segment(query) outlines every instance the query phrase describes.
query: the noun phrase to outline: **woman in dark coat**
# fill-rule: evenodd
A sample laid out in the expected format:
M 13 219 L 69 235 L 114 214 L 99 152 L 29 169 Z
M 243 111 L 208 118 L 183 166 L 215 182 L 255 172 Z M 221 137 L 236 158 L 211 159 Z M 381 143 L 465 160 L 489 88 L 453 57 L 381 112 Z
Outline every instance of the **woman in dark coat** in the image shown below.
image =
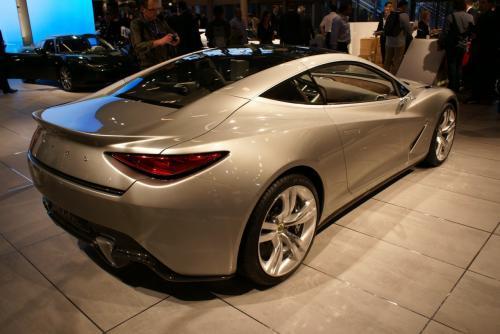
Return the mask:
M 426 36 L 430 36 L 430 30 L 429 26 L 430 18 L 430 12 L 424 9 L 421 13 L 420 16 L 421 17 L 418 23 L 418 28 L 416 38 L 419 38 L 424 39 L 428 37 Z
M 272 44 L 273 35 L 274 33 L 271 22 L 271 16 L 269 12 L 265 11 L 263 14 L 258 26 L 258 33 L 257 31 L 258 38 L 261 44 Z

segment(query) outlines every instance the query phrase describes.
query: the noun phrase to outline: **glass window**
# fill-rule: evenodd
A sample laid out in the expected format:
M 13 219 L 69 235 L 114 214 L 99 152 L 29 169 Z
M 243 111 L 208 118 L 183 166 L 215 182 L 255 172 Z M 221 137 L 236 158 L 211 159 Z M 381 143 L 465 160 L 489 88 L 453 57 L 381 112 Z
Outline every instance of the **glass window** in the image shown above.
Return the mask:
M 253 50 L 248 48 L 209 50 L 187 56 L 177 61 L 168 64 L 137 80 L 133 86 L 120 88 L 115 94 L 121 97 L 141 101 L 148 103 L 179 108 L 195 101 L 227 85 L 258 72 L 282 63 L 284 58 L 270 55 L 255 54 Z
M 54 41 L 51 39 L 45 41 L 43 48 L 46 52 L 54 54 L 55 52 L 55 50 Z
M 399 98 L 398 92 L 396 91 L 392 80 L 388 78 L 374 69 L 364 65 L 349 63 L 333 63 L 312 69 L 311 73 L 315 81 L 321 89 L 326 98 L 328 104 L 371 102 Z
M 307 103 L 304 95 L 299 92 L 296 85 L 292 79 L 289 79 L 272 88 L 263 94 L 262 93 L 262 97 L 280 101 L 284 102 L 295 103 L 300 103 L 305 104 Z
M 311 77 L 309 73 L 304 73 L 286 81 L 274 87 L 263 94 L 262 97 L 264 97 L 275 100 L 292 103 L 313 104 L 324 104 L 324 100 L 319 88 Z
M 110 44 L 103 39 L 94 35 L 83 35 L 77 36 L 68 36 L 62 37 L 57 39 L 57 46 L 60 53 L 97 53 L 110 51 L 114 49 Z

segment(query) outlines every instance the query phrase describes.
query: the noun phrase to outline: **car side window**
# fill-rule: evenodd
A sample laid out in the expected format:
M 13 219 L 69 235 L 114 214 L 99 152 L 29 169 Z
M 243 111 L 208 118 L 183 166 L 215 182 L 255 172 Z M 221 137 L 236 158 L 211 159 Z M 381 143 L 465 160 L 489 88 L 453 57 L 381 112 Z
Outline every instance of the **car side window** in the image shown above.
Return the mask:
M 54 54 L 55 52 L 55 48 L 54 41 L 52 39 L 48 39 L 50 40 L 45 41 L 43 48 L 46 52 Z
M 324 99 L 320 88 L 308 72 L 305 72 L 281 83 L 265 92 L 260 96 L 267 98 L 284 102 L 306 104 L 324 104 Z
M 399 98 L 399 94 L 395 88 L 393 81 L 388 78 L 374 69 L 364 65 L 351 63 L 344 63 L 340 62 L 320 66 L 312 70 L 311 73 L 315 81 L 322 90 L 328 104 L 338 104 L 368 102 L 386 100 Z

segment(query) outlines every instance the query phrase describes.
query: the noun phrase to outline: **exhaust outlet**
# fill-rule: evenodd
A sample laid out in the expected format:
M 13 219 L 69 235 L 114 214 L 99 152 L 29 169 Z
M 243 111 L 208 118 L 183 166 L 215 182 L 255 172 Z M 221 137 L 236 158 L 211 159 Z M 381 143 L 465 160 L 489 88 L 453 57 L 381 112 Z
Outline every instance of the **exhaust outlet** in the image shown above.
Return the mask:
M 114 246 L 114 242 L 111 240 L 107 238 L 101 236 L 97 236 L 95 240 L 95 243 L 108 263 L 115 268 L 119 268 L 123 266 L 123 264 L 118 264 L 113 257 L 112 254 Z

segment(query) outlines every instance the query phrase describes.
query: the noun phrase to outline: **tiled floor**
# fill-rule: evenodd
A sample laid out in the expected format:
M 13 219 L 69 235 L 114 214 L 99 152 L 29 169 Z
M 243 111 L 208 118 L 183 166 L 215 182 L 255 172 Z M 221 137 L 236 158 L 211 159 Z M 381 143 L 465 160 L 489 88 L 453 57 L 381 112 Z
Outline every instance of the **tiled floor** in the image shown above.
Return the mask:
M 26 152 L 35 124 L 29 113 L 37 109 L 76 99 L 85 94 L 70 94 L 49 86 L 22 84 L 16 80 L 17 95 L 0 96 L 0 333 L 89 333 L 109 331 L 113 333 L 313 333 L 500 333 L 500 115 L 494 106 L 463 106 L 454 150 L 446 164 L 436 169 L 416 169 L 352 210 L 320 233 L 304 265 L 286 282 L 270 289 L 258 289 L 241 279 L 217 283 L 184 285 L 166 283 L 144 268 L 132 268 L 125 272 L 115 272 L 104 266 L 94 252 L 54 225 L 46 215 L 39 195 L 32 185 L 26 164 Z

